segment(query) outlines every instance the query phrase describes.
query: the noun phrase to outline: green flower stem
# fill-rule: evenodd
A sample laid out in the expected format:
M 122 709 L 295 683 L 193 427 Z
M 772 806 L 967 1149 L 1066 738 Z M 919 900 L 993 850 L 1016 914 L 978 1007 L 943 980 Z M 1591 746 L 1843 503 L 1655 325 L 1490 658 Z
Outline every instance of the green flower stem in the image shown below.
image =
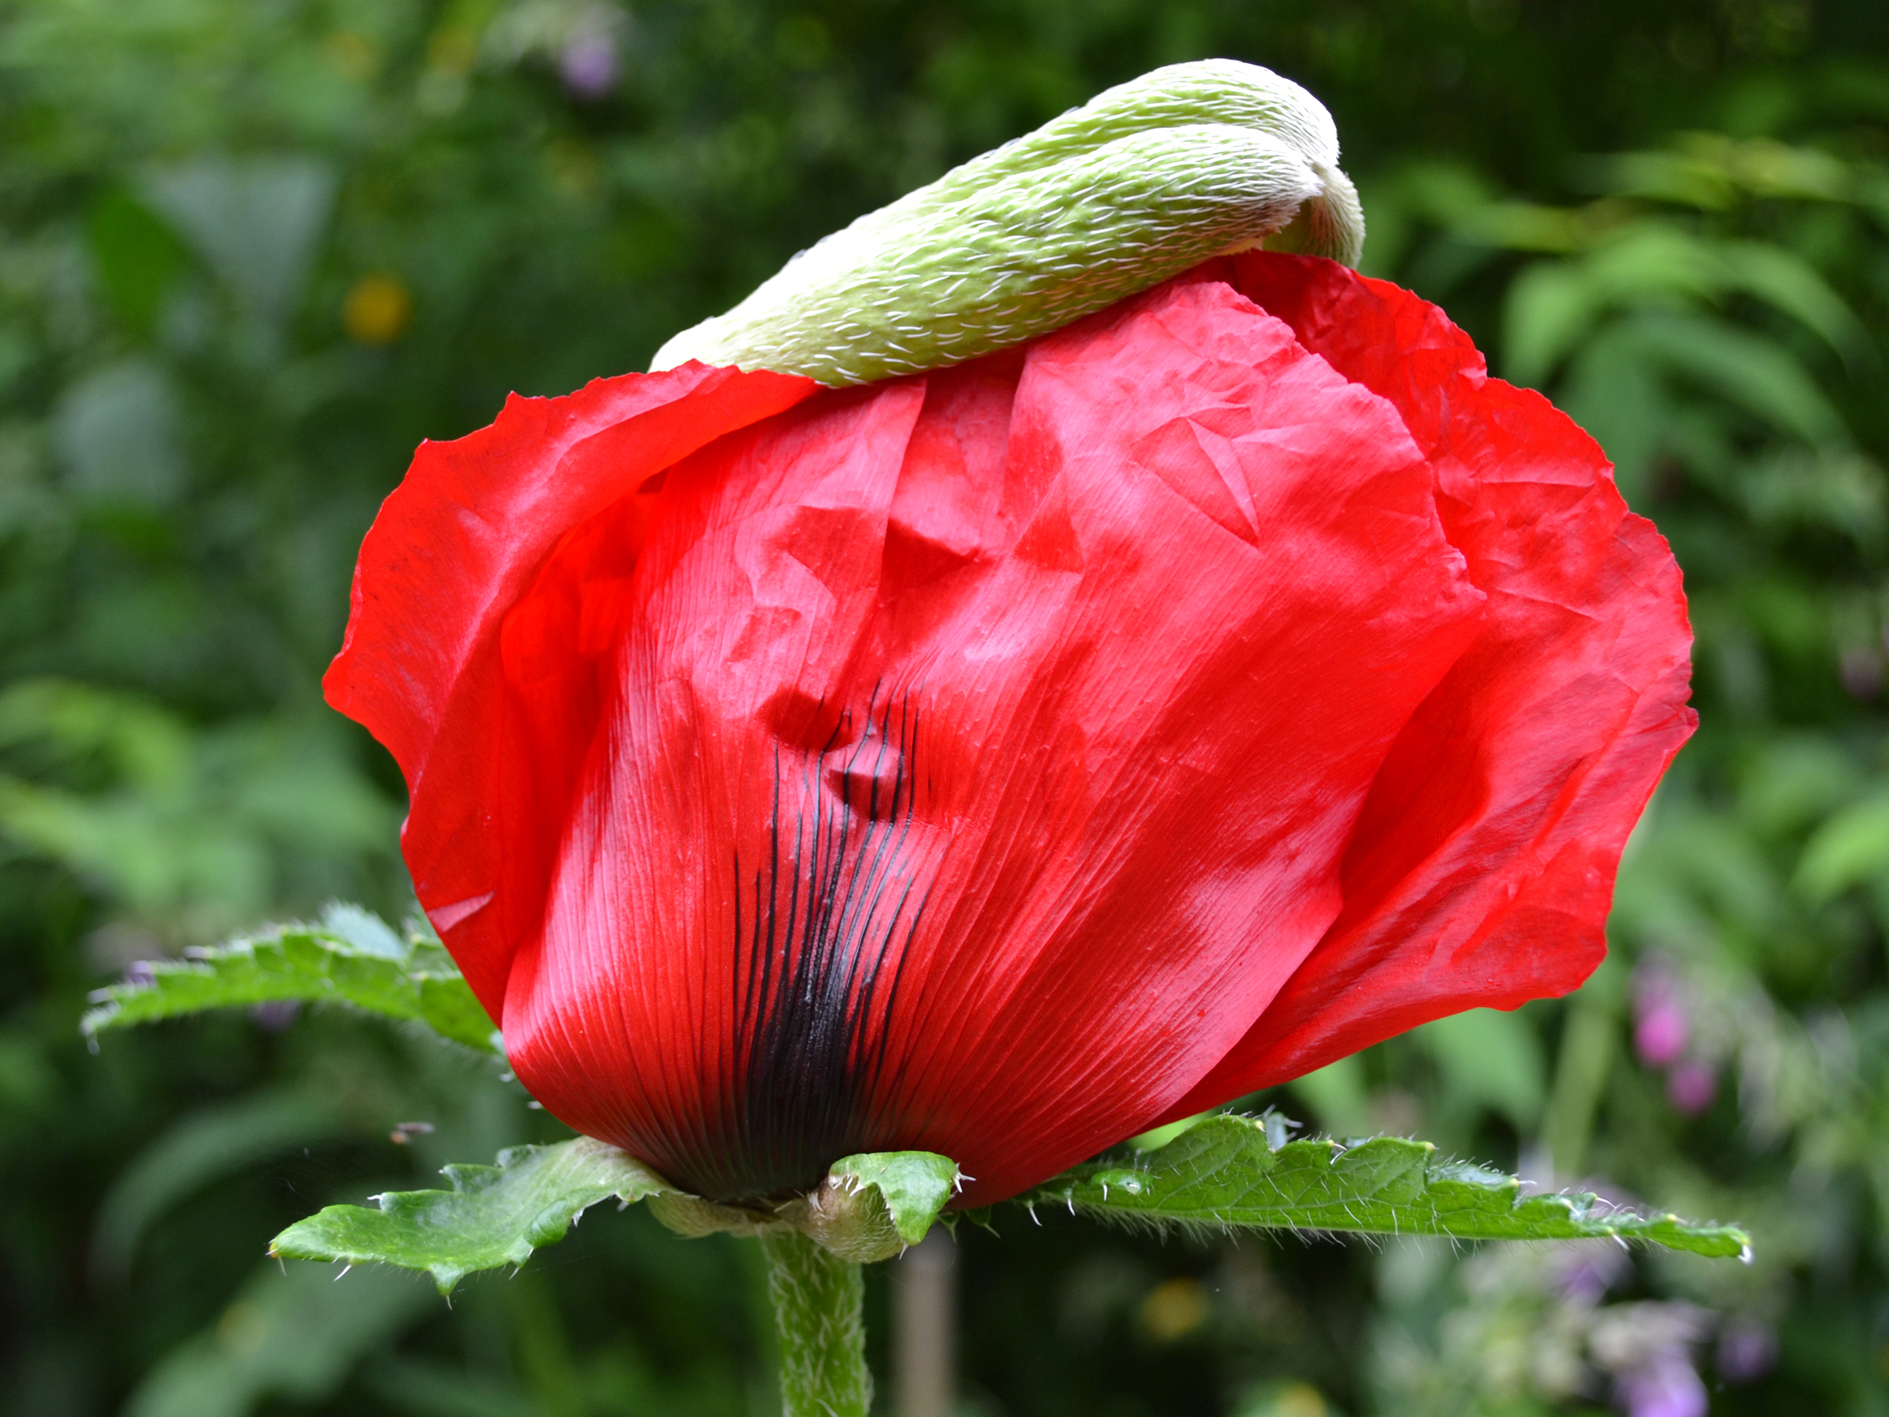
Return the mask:
M 768 1284 L 777 1328 L 784 1417 L 867 1417 L 872 1399 L 872 1377 L 865 1358 L 865 1335 L 862 1315 L 863 1281 L 860 1266 L 841 1260 L 796 1230 L 769 1230 L 759 1237 L 768 1265 Z

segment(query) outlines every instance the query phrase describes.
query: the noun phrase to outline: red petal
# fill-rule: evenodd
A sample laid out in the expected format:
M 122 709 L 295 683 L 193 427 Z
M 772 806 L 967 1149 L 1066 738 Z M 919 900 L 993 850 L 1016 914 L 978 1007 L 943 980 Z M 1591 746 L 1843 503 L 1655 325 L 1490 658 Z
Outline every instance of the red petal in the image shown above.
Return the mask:
M 671 469 L 633 569 L 606 550 L 633 540 L 622 505 L 574 531 L 507 622 L 507 666 L 564 663 L 578 606 L 597 665 L 597 699 L 509 687 L 545 706 L 543 731 L 519 727 L 504 756 L 530 761 L 559 735 L 588 747 L 541 934 L 522 942 L 506 997 L 505 1034 L 517 1072 L 555 1114 L 710 1194 L 738 1197 L 806 1184 L 845 1151 L 918 1147 L 953 1155 L 975 1179 L 971 1202 L 1000 1198 L 1114 1141 L 1181 1097 L 1236 1042 L 1338 913 L 1340 854 L 1391 741 L 1478 630 L 1481 600 L 1442 534 L 1432 474 L 1388 403 L 1337 375 L 1226 285 L 1167 286 L 1014 354 L 929 377 L 821 397 Z M 826 949 L 808 990 L 856 969 L 780 1061 L 768 1063 L 768 1027 L 798 1005 L 776 993 L 781 972 Z M 786 928 L 787 881 L 812 883 L 823 860 L 845 862 L 831 931 Z
M 1308 258 L 1243 258 L 1211 268 L 1293 327 L 1301 342 L 1347 376 L 1390 400 L 1439 473 L 1444 523 L 1489 601 L 1481 636 L 1408 724 L 1384 767 L 1344 859 L 1344 913 L 1239 1045 L 1172 1111 L 1179 1116 L 1293 1077 L 1421 1023 L 1479 1005 L 1505 1008 L 1577 988 L 1605 954 L 1604 925 L 1619 854 L 1655 783 L 1697 720 L 1687 707 L 1690 637 L 1678 567 L 1651 524 L 1627 511 L 1600 448 L 1542 397 L 1491 378 L 1469 340 L 1434 307 L 1402 289 Z
M 498 929 L 497 912 L 483 911 L 506 872 L 555 849 L 539 821 L 503 840 L 510 799 L 501 787 L 501 771 L 528 766 L 502 760 L 501 699 L 492 693 L 500 622 L 560 536 L 610 502 L 632 494 L 645 479 L 716 438 L 790 406 L 819 388 L 808 379 L 688 365 L 664 373 L 599 380 L 567 398 L 512 398 L 493 425 L 454 442 L 422 444 L 406 479 L 387 499 L 364 542 L 355 574 L 347 639 L 323 681 L 328 703 L 364 724 L 394 754 L 406 777 L 413 802 L 402 845 L 420 897 L 487 1010 L 498 1018 L 517 929 Z M 534 916 L 536 908 L 519 902 L 511 916 Z
M 708 1194 L 738 1198 L 806 1185 L 846 1151 L 920 1146 L 954 1156 L 976 1178 L 968 1202 L 997 1200 L 1149 1123 L 1293 1074 L 1440 1013 L 1570 988 L 1593 965 L 1619 844 L 1691 718 L 1683 707 L 1687 638 L 1676 570 L 1650 527 L 1625 513 L 1594 445 L 1539 399 L 1487 379 L 1472 348 L 1431 306 L 1322 262 L 1261 255 L 1212 265 L 1021 350 L 921 379 L 816 395 L 806 381 L 695 368 L 601 383 L 566 401 L 513 403 L 492 430 L 422 452 L 364 546 L 349 641 L 328 678 L 330 697 L 396 751 L 414 796 L 404 845 L 424 902 L 488 1008 L 502 1017 L 513 1065 L 554 1112 Z

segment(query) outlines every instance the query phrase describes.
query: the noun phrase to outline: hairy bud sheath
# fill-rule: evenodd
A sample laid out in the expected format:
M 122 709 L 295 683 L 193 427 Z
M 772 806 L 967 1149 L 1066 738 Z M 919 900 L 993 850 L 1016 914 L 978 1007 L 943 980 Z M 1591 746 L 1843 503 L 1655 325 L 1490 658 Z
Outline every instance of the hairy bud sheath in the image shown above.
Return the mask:
M 1363 219 L 1354 187 L 1339 169 L 1337 132 L 1328 112 L 1306 90 L 1256 65 L 1214 59 L 1166 67 L 1105 92 L 1087 104 L 860 219 L 797 257 L 733 309 L 672 338 L 651 366 L 663 370 L 688 360 L 802 374 L 834 386 L 857 384 L 949 365 L 1044 334 L 1160 282 L 1211 256 L 1262 244 L 1357 263 L 1363 240 Z

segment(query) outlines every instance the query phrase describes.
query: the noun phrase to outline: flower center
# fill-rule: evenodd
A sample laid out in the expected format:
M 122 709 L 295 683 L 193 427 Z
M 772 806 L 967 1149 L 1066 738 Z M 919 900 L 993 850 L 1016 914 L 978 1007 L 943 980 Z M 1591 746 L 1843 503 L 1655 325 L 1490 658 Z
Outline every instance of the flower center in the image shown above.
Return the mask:
M 817 1185 L 830 1161 L 865 1144 L 854 1133 L 863 1100 L 886 1065 L 889 1032 L 883 1025 L 897 997 L 905 955 L 922 917 L 926 891 L 908 851 L 920 792 L 917 763 L 918 713 L 908 699 L 867 710 L 857 738 L 851 714 L 844 715 L 826 743 L 802 759 L 798 809 L 783 813 L 783 788 L 795 768 L 786 753 L 778 754 L 768 853 L 760 862 L 734 860 L 739 885 L 734 962 L 740 1040 L 745 1050 L 723 1148 L 730 1170 L 712 1185 L 696 1177 L 704 1195 L 723 1200 L 777 1195 Z

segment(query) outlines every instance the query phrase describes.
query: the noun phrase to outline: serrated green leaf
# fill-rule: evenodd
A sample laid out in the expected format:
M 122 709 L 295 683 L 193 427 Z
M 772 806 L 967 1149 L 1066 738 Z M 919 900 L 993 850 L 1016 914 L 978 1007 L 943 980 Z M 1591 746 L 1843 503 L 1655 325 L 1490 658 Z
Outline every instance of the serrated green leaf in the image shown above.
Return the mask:
M 215 1009 L 284 1001 L 337 1001 L 391 1018 L 423 1022 L 445 1037 L 483 1051 L 495 1051 L 495 1027 L 444 950 L 428 940 L 408 940 L 356 907 L 333 908 L 321 926 L 289 925 L 190 954 L 183 960 L 151 963 L 149 980 L 121 984 L 99 991 L 80 1025 L 88 1039 L 101 1031 Z
M 665 1183 L 641 1163 L 606 1143 L 582 1137 L 556 1145 L 515 1147 L 501 1153 L 496 1166 L 455 1165 L 444 1168 L 453 1189 L 383 1194 L 375 1199 L 379 1209 L 344 1205 L 331 1206 L 279 1234 L 269 1249 L 276 1257 L 393 1265 L 432 1273 L 441 1294 L 449 1294 L 460 1278 L 475 1271 L 524 1263 L 536 1248 L 559 1241 L 586 1208 L 612 1196 L 628 1203 L 667 1191 Z
M 1734 1226 L 1685 1222 L 1672 1215 L 1648 1216 L 1611 1206 L 1591 1194 L 1522 1195 L 1521 1181 L 1480 1167 L 1440 1161 L 1431 1144 L 1384 1136 L 1350 1146 L 1326 1139 L 1295 1141 L 1275 1150 L 1268 1146 L 1264 1125 L 1255 1119 L 1225 1116 L 1203 1120 L 1162 1149 L 1131 1160 L 1088 1163 L 1018 1198 L 1028 1205 L 1058 1204 L 1099 1217 L 1150 1223 L 1382 1234 L 1426 1234 L 1478 1240 L 1548 1240 L 1608 1237 L 1644 1241 L 1708 1256 L 1738 1256 L 1748 1251 L 1748 1236 Z
M 909 1151 L 904 1152 L 858 1154 L 835 1161 L 829 1169 L 829 1180 L 857 1192 L 876 1192 L 902 1244 L 911 1245 L 923 1240 L 962 1180 L 956 1162 L 936 1153 Z

